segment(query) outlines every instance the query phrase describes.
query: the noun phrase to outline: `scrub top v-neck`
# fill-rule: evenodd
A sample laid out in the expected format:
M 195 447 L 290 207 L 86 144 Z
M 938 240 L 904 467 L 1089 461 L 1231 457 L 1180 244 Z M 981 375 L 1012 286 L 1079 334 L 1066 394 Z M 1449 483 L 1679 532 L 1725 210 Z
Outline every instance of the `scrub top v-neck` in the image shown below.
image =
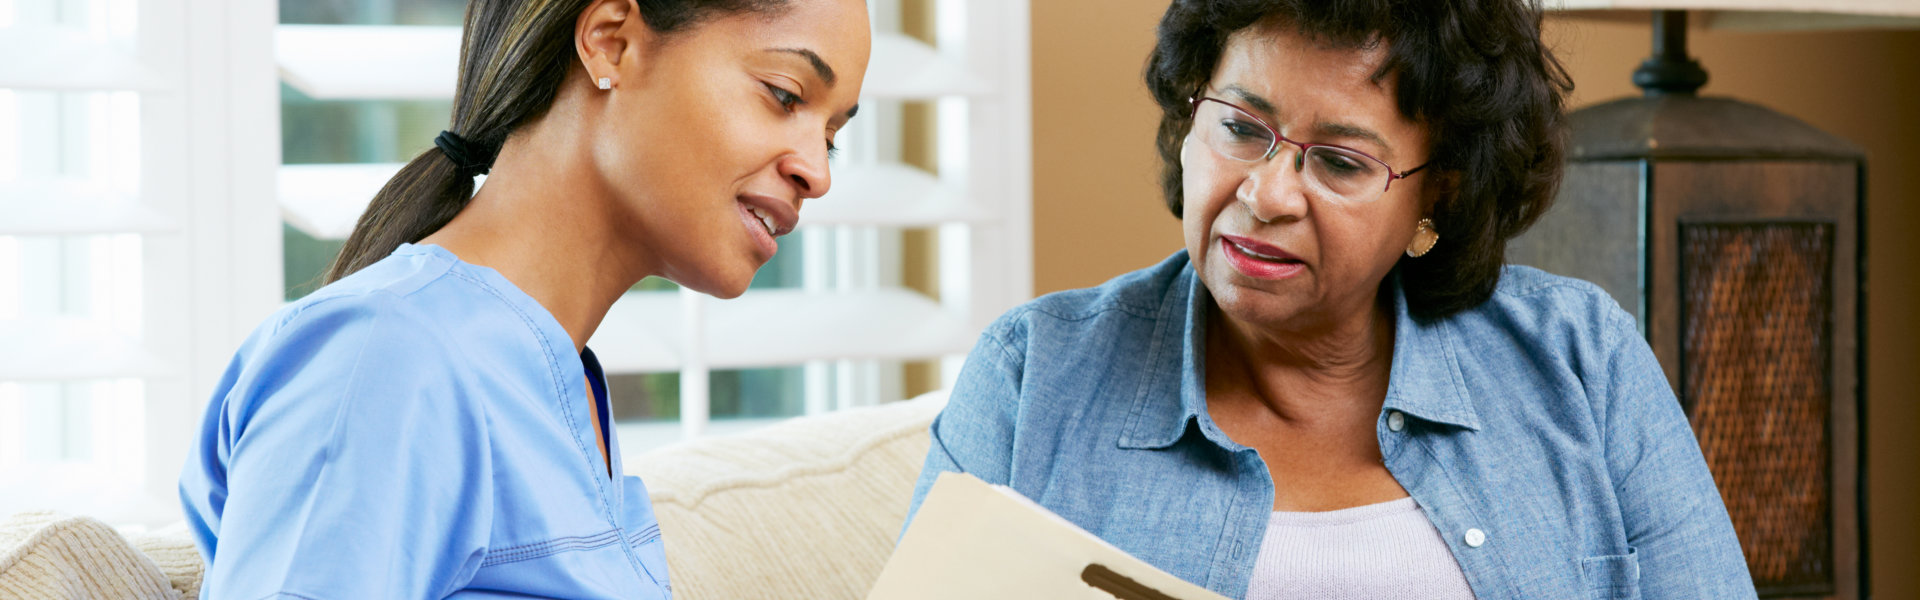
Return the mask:
M 279 311 L 243 344 L 216 388 L 180 481 L 181 500 L 203 556 L 208 560 L 202 598 L 462 598 L 521 597 L 662 599 L 672 596 L 660 531 L 642 482 L 622 473 L 618 440 L 611 430 L 603 370 L 590 350 L 575 354 L 571 339 L 545 308 L 491 269 L 466 263 L 435 245 L 404 245 L 388 257 Z M 598 412 L 607 449 L 603 458 L 588 409 Z

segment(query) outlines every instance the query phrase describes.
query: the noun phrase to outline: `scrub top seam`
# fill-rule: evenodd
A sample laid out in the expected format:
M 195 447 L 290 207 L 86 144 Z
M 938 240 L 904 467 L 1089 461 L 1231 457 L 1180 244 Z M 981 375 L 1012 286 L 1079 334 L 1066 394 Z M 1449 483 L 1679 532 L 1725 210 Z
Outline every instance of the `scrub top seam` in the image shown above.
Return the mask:
M 587 457 L 587 448 L 580 438 L 578 425 L 569 402 L 566 402 L 566 388 L 563 384 L 556 354 L 552 350 L 552 345 L 547 336 L 519 306 L 509 300 L 500 292 L 485 282 L 454 270 L 452 273 L 464 280 L 468 281 L 493 295 L 515 313 L 540 344 L 543 356 L 546 360 L 553 389 L 561 401 L 557 402 L 577 450 L 583 460 Z M 601 504 L 610 512 L 611 507 L 605 503 L 605 486 L 595 477 L 596 488 L 602 493 Z M 592 471 L 590 463 L 587 470 Z
M 469 282 L 493 295 L 516 314 L 539 342 L 548 364 L 551 380 L 559 399 L 560 408 L 579 456 L 582 460 L 599 494 L 598 503 L 604 519 L 618 531 L 621 527 L 618 515 L 613 514 L 612 505 L 608 497 L 607 483 L 609 479 L 595 474 L 569 403 L 559 367 L 559 361 L 549 338 L 523 309 L 491 285 L 457 269 L 449 269 L 449 273 Z M 623 545 L 623 551 L 636 573 L 651 578 L 642 565 L 630 545 Z M 582 382 L 586 381 L 583 373 Z

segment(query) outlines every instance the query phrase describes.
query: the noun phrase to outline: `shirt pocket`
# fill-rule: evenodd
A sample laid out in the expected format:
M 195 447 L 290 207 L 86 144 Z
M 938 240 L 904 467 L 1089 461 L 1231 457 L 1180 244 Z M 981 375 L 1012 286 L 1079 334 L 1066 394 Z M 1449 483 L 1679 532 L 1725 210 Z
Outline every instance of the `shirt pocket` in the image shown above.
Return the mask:
M 657 585 L 670 596 L 671 586 L 663 539 L 658 525 L 654 524 L 631 535 L 628 539 L 640 561 L 642 566 Z
M 1637 557 L 1637 550 L 1630 548 L 1628 554 L 1587 557 L 1579 560 L 1582 581 L 1588 598 L 1612 600 L 1633 600 L 1641 597 L 1638 586 L 1640 573 Z

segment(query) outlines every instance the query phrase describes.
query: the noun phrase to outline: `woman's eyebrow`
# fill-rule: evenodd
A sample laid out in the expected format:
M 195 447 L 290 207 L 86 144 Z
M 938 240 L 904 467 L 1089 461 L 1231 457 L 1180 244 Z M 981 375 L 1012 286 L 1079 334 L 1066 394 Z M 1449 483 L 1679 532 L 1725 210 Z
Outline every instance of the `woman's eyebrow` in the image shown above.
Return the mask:
M 1379 147 L 1382 154 L 1391 155 L 1392 149 L 1382 136 L 1370 129 L 1346 123 L 1323 122 L 1315 124 L 1313 129 L 1317 137 L 1332 137 L 1365 140 Z M 1274 105 L 1264 98 L 1238 85 L 1228 85 L 1223 90 L 1251 108 L 1263 114 L 1265 118 L 1272 119 L 1276 112 Z M 1379 159 L 1385 160 L 1391 156 L 1383 156 Z
M 1381 160 L 1391 159 L 1392 147 L 1378 133 L 1366 128 L 1350 124 L 1325 122 L 1315 124 L 1314 129 L 1317 135 L 1341 138 L 1365 140 L 1379 147 L 1385 156 L 1377 157 Z
M 1274 105 L 1262 97 L 1237 85 L 1230 85 L 1225 87 L 1223 91 L 1235 97 L 1255 110 L 1261 113 L 1267 118 L 1272 118 L 1276 112 Z
M 797 55 L 806 59 L 820 78 L 829 86 L 834 85 L 837 79 L 834 70 L 814 51 L 802 48 L 770 48 L 765 51 L 771 52 L 788 53 Z
M 833 69 L 814 51 L 802 48 L 768 48 L 766 52 L 772 52 L 792 54 L 805 58 L 820 79 L 830 87 L 836 83 L 837 77 Z M 844 115 L 843 119 L 851 119 L 858 113 L 859 105 L 855 104 Z

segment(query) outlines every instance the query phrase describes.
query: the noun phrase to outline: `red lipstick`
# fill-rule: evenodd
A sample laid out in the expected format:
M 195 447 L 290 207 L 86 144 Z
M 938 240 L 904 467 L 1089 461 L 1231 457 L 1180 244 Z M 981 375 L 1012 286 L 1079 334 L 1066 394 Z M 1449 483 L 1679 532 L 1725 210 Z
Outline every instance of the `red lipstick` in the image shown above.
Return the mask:
M 1220 251 L 1234 269 L 1249 278 L 1269 280 L 1280 280 L 1290 278 L 1304 271 L 1306 264 L 1296 256 L 1272 245 L 1241 236 L 1221 235 Z

